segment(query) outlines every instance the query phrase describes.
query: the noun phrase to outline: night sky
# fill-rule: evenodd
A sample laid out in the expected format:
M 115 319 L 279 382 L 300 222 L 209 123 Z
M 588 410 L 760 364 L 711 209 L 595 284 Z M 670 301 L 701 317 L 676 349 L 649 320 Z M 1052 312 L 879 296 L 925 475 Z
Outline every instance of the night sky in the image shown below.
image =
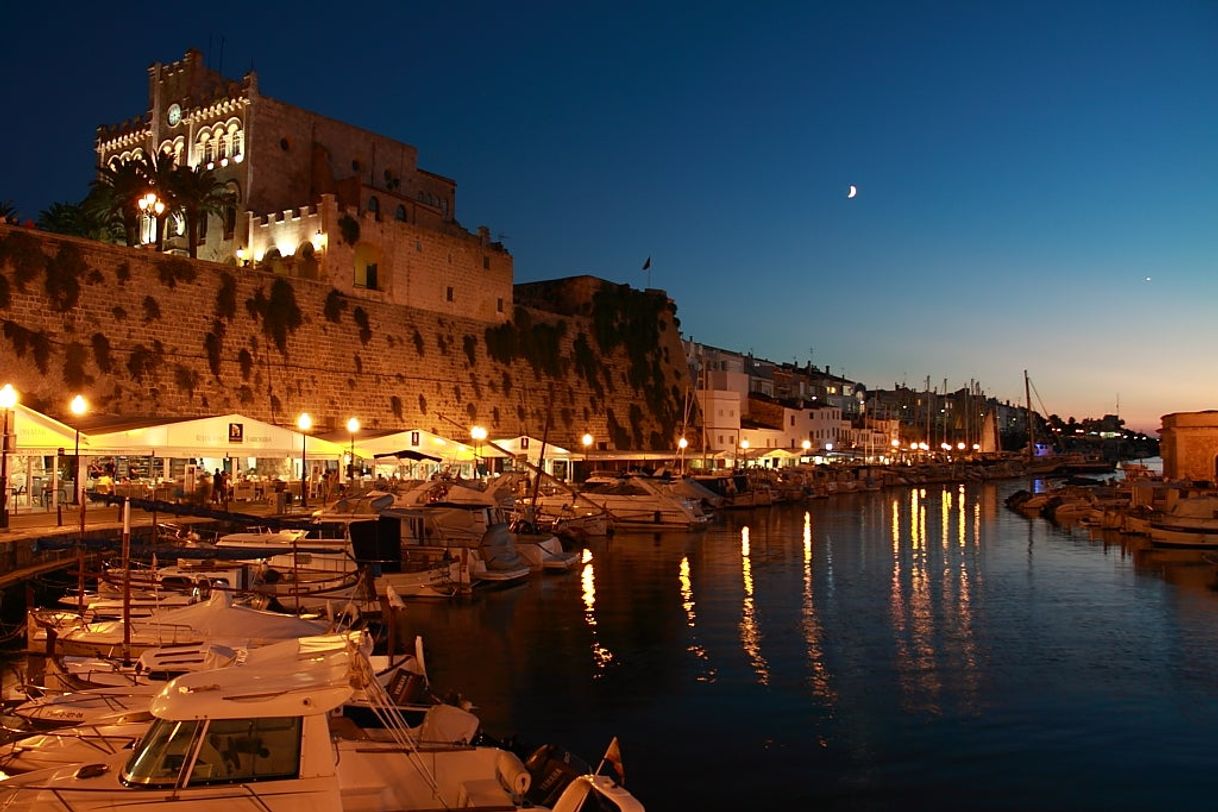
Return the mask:
M 781 361 L 812 361 L 874 386 L 981 383 L 991 395 L 1021 400 L 1026 367 L 1048 411 L 1081 417 L 1119 410 L 1131 426 L 1152 430 L 1165 412 L 1218 407 L 1218 103 L 1218 2 L 985 3 L 543 3 L 427 4 L 271 3 L 198 6 L 26 3 L 5 10 L 6 43 L 0 54 L 8 121 L 0 131 L 0 196 L 31 218 L 53 201 L 82 198 L 92 173 L 94 128 L 147 111 L 146 66 L 200 47 L 231 77 L 256 68 L 262 93 L 417 145 L 422 167 L 458 180 L 457 217 L 468 229 L 486 223 L 514 254 L 517 282 L 588 273 L 643 288 L 651 256 L 651 283 L 673 296 L 687 337 Z

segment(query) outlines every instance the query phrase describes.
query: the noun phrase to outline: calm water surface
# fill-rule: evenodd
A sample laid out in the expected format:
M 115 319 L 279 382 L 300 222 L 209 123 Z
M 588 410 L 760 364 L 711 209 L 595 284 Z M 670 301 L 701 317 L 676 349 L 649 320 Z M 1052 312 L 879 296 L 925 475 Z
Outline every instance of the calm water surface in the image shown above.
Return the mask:
M 630 789 L 653 809 L 774 809 L 784 801 L 832 808 L 1215 809 L 1218 802 L 1218 594 L 1210 589 L 1213 571 L 1195 555 L 1134 549 L 1119 536 L 1058 527 L 1009 512 L 1001 501 L 1022 482 L 900 489 L 729 514 L 699 534 L 623 535 L 592 545 L 589 560 L 574 574 L 548 577 L 462 605 L 410 605 L 414 631 L 424 636 L 433 682 L 471 697 L 490 733 L 562 743 L 595 763 L 612 736 L 619 736 Z

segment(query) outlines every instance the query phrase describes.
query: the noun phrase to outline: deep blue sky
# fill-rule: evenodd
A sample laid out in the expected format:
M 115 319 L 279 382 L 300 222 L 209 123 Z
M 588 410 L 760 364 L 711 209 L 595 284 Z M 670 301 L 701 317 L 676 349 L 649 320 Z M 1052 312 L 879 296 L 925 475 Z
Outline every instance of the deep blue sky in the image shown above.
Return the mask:
M 0 195 L 31 217 L 51 202 L 82 197 L 91 171 L 94 128 L 146 111 L 146 66 L 179 58 L 191 45 L 208 51 L 234 77 L 255 66 L 263 93 L 415 144 L 423 167 L 458 180 L 458 218 L 469 228 L 486 223 L 513 251 L 519 282 L 585 273 L 642 287 L 644 259 L 652 257 L 652 283 L 673 295 L 687 336 L 779 360 L 812 360 L 876 386 L 979 379 L 991 395 L 1022 398 L 1022 369 L 1028 368 L 1048 410 L 1081 417 L 1120 409 L 1131 424 L 1153 429 L 1166 411 L 1217 407 L 1218 273 L 1218 2 L 1113 2 L 656 4 L 522 3 L 375 5 L 263 3 L 196 7 L 24 4 L 5 11 L 8 36 L 0 57 L 9 121 L 0 131 Z

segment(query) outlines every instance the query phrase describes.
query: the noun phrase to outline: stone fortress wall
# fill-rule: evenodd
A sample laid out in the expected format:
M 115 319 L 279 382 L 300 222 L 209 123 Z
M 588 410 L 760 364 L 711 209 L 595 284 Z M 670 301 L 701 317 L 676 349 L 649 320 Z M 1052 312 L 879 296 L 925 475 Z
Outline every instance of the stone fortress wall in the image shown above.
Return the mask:
M 327 282 L 172 256 L 0 225 L 0 380 L 16 385 L 27 405 L 63 419 L 71 396 L 83 391 L 101 414 L 128 416 L 198 416 L 233 411 L 286 426 L 303 410 L 312 413 L 320 431 L 339 428 L 356 415 L 369 430 L 421 428 L 461 439 L 474 423 L 486 425 L 493 436 L 541 435 L 550 421 L 550 442 L 576 449 L 583 432 L 591 432 L 600 448 L 672 450 L 683 426 L 690 379 L 683 358 L 673 303 L 660 291 L 643 292 L 587 278 L 549 283 L 556 306 L 547 308 L 545 296 L 529 295 L 527 307 L 506 306 L 509 322 L 471 318 L 459 304 L 448 314 L 348 295 Z M 443 259 L 442 247 L 425 244 L 424 249 Z

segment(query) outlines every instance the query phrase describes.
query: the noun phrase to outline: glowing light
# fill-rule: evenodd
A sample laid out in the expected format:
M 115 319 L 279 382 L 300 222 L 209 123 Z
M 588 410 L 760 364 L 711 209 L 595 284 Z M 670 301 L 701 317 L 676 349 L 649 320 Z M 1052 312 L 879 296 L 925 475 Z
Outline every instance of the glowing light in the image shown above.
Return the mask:
M 243 153 L 237 153 L 233 158 L 234 163 L 241 163 L 244 159 Z
M 806 452 L 811 449 L 811 441 L 804 439 L 801 444 L 802 449 Z
M 300 431 L 306 432 L 312 429 L 313 425 L 313 419 L 307 412 L 303 412 L 297 417 L 296 424 Z
M 361 428 L 361 423 L 357 417 L 352 417 L 347 420 L 346 426 L 349 433 L 354 434 L 359 432 Z
M 471 439 L 480 442 L 487 439 L 488 436 L 487 429 L 479 425 L 475 425 L 471 429 L 470 433 Z
M 321 252 L 326 246 L 328 242 L 327 235 L 322 233 L 319 229 L 310 239 L 310 241 L 315 251 Z
M 78 394 L 71 400 L 69 408 L 73 415 L 82 416 L 88 412 L 89 408 L 89 403 L 83 396 Z
M 13 409 L 17 403 L 19 398 L 16 391 L 11 384 L 5 384 L 0 390 L 0 409 L 9 410 Z
M 594 440 L 593 436 L 589 433 L 585 433 L 581 438 L 581 442 L 586 451 L 589 447 L 593 444 Z
M 826 451 L 832 451 L 834 446 L 833 447 L 833 443 L 826 443 L 825 446 Z
M 681 437 L 678 442 L 678 448 L 681 450 L 685 450 L 688 446 L 688 441 L 685 437 Z

